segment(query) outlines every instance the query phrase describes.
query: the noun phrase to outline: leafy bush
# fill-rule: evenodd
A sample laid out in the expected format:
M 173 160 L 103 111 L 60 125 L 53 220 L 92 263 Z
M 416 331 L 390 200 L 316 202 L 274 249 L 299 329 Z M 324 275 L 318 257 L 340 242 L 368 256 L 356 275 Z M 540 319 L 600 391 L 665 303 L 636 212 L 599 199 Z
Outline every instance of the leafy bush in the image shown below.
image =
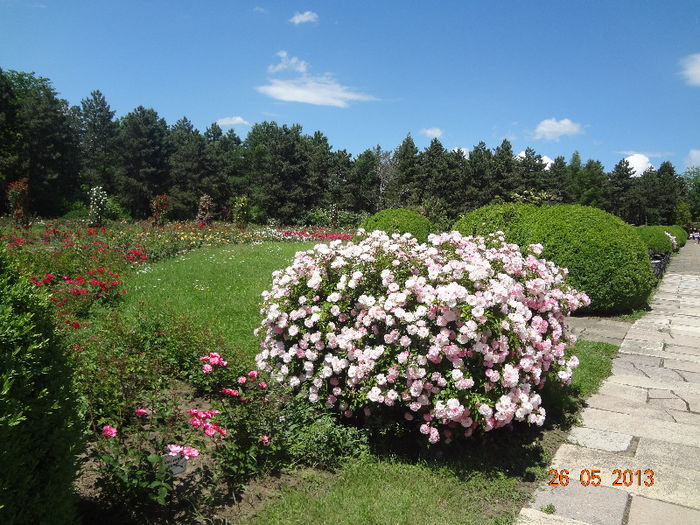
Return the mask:
M 669 254 L 673 251 L 672 242 L 665 232 L 669 228 L 661 226 L 638 226 L 636 228 L 637 232 L 651 254 L 655 255 L 660 254 Z
M 670 226 L 665 226 L 664 229 L 667 232 L 675 236 L 678 245 L 678 249 L 682 248 L 685 245 L 688 238 L 688 232 L 680 226 L 676 225 L 672 225 Z
M 61 218 L 62 220 L 73 221 L 81 219 L 88 219 L 89 214 L 89 210 L 87 206 L 81 201 L 76 201 L 71 203 L 68 210 Z
M 483 235 L 500 231 L 504 232 L 506 240 L 521 245 L 528 245 L 526 231 L 521 228 L 526 219 L 537 212 L 538 208 L 529 204 L 511 203 L 509 204 L 492 204 L 477 209 L 465 215 L 452 226 L 452 230 L 458 231 L 463 235 Z
M 482 238 L 463 237 L 456 232 L 430 236 L 428 247 L 409 237 L 394 239 L 375 231 L 358 244 L 335 241 L 296 255 L 293 265 L 274 274 L 272 290 L 264 293 L 261 352 L 256 358 L 258 367 L 271 373 L 276 381 L 301 389 L 310 403 L 323 403 L 349 418 L 380 419 L 392 424 L 398 420 L 426 435 L 431 443 L 470 435 L 478 427 L 488 431 L 519 420 L 542 425 L 546 414 L 536 390 L 549 378 L 568 384 L 578 360 L 564 358 L 564 351 L 575 340 L 563 328 L 564 317 L 589 299 L 562 283 L 566 275 L 552 263 L 535 258 L 542 246 L 530 246 L 531 253 L 524 257 L 517 246 L 505 244 L 501 235 Z
M 358 457 L 369 451 L 368 437 L 366 433 L 357 428 L 340 424 L 335 416 L 328 413 L 318 414 L 318 407 L 312 407 L 302 399 L 288 405 L 283 412 L 285 426 L 284 437 L 289 458 L 294 463 L 298 463 L 319 468 L 332 469 L 339 467 L 342 461 L 352 457 Z
M 0 363 L 0 457 L 3 473 L 0 477 L 0 523 L 40 523 L 46 520 L 46 509 L 51 509 L 52 523 L 73 523 L 74 512 L 71 486 L 75 476 L 75 457 L 79 437 L 72 386 L 73 373 L 68 365 L 62 342 L 56 333 L 52 308 L 47 298 L 15 272 L 7 254 L 0 248 L 0 350 L 3 354 Z
M 129 212 L 123 207 L 119 204 L 115 198 L 108 196 L 104 216 L 105 219 L 115 221 L 127 221 L 131 220 L 131 216 Z
M 613 314 L 626 312 L 642 307 L 646 302 L 655 282 L 646 247 L 633 227 L 625 223 L 620 219 L 598 209 L 577 205 L 564 205 L 537 207 L 518 204 L 488 206 L 476 210 L 455 224 L 454 229 L 467 233 L 476 232 L 484 234 L 503 229 L 507 240 L 522 245 L 538 243 L 543 245 L 542 257 L 568 269 L 569 273 L 567 280 L 576 289 L 585 291 L 591 300 L 589 312 Z
M 413 211 L 405 209 L 386 209 L 375 214 L 368 218 L 361 226 L 367 233 L 376 230 L 384 231 L 389 234 L 396 233 L 402 234 L 409 233 L 415 237 L 420 242 L 425 242 L 430 232 L 433 231 L 433 225 L 428 219 Z

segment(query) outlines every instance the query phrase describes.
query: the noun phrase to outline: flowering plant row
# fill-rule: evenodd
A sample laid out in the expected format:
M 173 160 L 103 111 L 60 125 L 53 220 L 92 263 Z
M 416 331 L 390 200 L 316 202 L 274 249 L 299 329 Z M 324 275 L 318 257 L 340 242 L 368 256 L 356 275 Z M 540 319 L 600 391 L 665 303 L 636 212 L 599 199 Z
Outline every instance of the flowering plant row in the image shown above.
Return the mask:
M 543 247 L 533 244 L 524 256 L 517 245 L 505 243 L 502 233 L 481 237 L 463 237 L 457 232 L 430 235 L 428 243 L 420 244 L 408 234 L 398 237 L 376 230 L 357 244 L 334 241 L 297 254 L 291 267 L 274 273 L 272 289 L 263 293 L 262 324 L 257 330 L 262 337 L 261 351 L 255 358 L 260 369 L 270 372 L 277 381 L 304 391 L 311 403 L 322 402 L 348 416 L 394 414 L 426 435 L 431 443 L 470 435 L 477 427 L 487 431 L 520 420 L 542 426 L 546 414 L 538 391 L 548 378 L 568 385 L 578 358 L 565 358 L 565 350 L 575 342 L 575 336 L 566 332 L 563 318 L 578 307 L 589 304 L 588 296 L 565 285 L 566 271 L 538 257 Z

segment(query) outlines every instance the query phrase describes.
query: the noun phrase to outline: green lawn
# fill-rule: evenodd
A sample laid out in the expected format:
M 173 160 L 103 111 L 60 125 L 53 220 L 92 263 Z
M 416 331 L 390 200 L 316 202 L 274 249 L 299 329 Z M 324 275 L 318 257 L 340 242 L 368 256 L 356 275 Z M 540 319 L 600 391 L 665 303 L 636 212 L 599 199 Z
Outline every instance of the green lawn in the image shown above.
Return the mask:
M 313 471 L 300 471 L 291 475 L 297 480 L 286 488 L 272 489 L 273 497 L 260 500 L 254 510 L 238 517 L 243 521 L 263 524 L 282 523 L 512 523 L 539 479 L 545 479 L 550 457 L 565 437 L 565 430 L 575 419 L 572 415 L 610 372 L 612 358 L 618 349 L 610 345 L 580 341 L 571 352 L 579 357 L 581 364 L 566 395 L 556 391 L 549 400 L 547 429 L 516 427 L 516 431 L 500 430 L 446 451 L 442 457 L 431 452 L 411 454 L 384 446 L 381 453 L 348 462 L 334 474 L 315 475 Z M 264 243 L 198 250 L 185 256 L 153 264 L 144 272 L 130 277 L 126 283 L 129 292 L 121 308 L 137 310 L 141 300 L 161 311 L 185 315 L 218 334 L 251 357 L 257 352 L 258 344 L 253 332 L 259 322 L 260 293 L 271 285 L 271 272 L 288 265 L 296 251 L 310 248 L 314 243 Z
M 315 243 L 283 243 L 268 242 L 260 244 L 241 244 L 218 248 L 206 248 L 194 251 L 181 257 L 172 258 L 146 267 L 126 282 L 128 290 L 123 307 L 125 311 L 137 308 L 141 300 L 159 310 L 187 316 L 196 323 L 207 326 L 251 358 L 258 352 L 258 344 L 253 332 L 260 322 L 259 309 L 262 291 L 270 287 L 272 280 L 272 272 L 290 265 L 296 251 L 312 248 Z

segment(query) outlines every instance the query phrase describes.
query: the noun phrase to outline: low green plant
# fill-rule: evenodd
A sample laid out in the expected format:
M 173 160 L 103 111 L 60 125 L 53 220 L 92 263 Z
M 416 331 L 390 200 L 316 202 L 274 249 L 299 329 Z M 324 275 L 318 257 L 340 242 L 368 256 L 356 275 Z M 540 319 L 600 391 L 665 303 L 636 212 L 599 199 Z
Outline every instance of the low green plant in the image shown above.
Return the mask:
M 3 471 L 0 481 L 0 523 L 40 523 L 46 520 L 46 508 L 51 509 L 52 523 L 74 523 L 74 510 L 71 486 L 76 474 L 75 456 L 81 445 L 72 380 L 73 372 L 66 359 L 64 342 L 56 331 L 53 310 L 46 296 L 14 271 L 15 266 L 3 248 L 0 248 L 0 421 L 0 461 Z
M 336 469 L 347 459 L 361 456 L 369 452 L 369 436 L 367 431 L 355 427 L 344 425 L 332 414 L 321 411 L 316 407 L 312 407 L 299 397 L 293 402 L 288 404 L 282 411 L 285 425 L 283 431 L 288 455 L 291 462 L 324 469 Z
M 409 233 L 421 242 L 426 242 L 428 236 L 434 229 L 433 224 L 426 218 L 414 211 L 398 208 L 400 209 L 389 209 L 383 210 L 373 215 L 363 222 L 361 226 L 367 233 L 377 230 L 382 230 L 389 234 L 398 233 L 400 234 Z

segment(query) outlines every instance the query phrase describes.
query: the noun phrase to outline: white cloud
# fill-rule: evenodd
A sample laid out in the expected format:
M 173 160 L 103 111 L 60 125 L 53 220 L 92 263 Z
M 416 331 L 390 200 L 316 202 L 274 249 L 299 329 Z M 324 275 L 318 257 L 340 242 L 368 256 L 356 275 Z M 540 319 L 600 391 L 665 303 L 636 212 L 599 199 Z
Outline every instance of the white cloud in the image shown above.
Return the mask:
M 299 78 L 286 80 L 276 79 L 270 79 L 270 84 L 256 87 L 257 91 L 276 99 L 291 102 L 299 102 L 326 106 L 347 107 L 349 101 L 368 101 L 375 100 L 374 96 L 354 91 L 350 88 L 342 85 L 335 81 L 329 74 L 321 76 L 303 76 Z
M 542 120 L 536 127 L 534 138 L 558 141 L 561 136 L 566 135 L 575 135 L 583 132 L 581 124 L 576 123 L 567 118 L 558 121 L 554 118 Z
M 700 149 L 691 149 L 688 155 L 685 159 L 686 168 L 695 167 L 700 167 Z
M 289 69 L 301 73 L 305 73 L 308 68 L 308 62 L 301 60 L 297 57 L 289 57 L 286 51 L 282 50 L 276 54 L 281 58 L 280 63 L 273 65 L 269 65 L 267 69 L 269 73 L 277 73 L 277 72 Z
M 420 133 L 425 135 L 430 138 L 439 138 L 443 135 L 443 131 L 439 128 L 437 127 L 433 127 L 431 128 L 424 128 L 420 130 Z
M 314 22 L 318 22 L 318 14 L 314 12 L 308 10 L 303 13 L 295 12 L 294 16 L 288 20 L 296 25 L 304 23 Z
M 700 86 L 700 52 L 695 54 L 692 54 L 685 57 L 680 61 L 683 68 L 681 72 L 682 75 L 688 84 L 694 86 Z
M 673 155 L 673 152 L 640 152 L 632 150 L 622 150 L 615 153 L 617 153 L 628 156 L 637 154 L 641 154 L 645 156 L 650 158 L 654 158 L 667 157 Z
M 250 123 L 241 117 L 239 116 L 233 116 L 231 117 L 225 117 L 217 120 L 216 122 L 219 126 L 223 126 L 244 125 L 250 126 Z
M 281 60 L 279 64 L 268 66 L 268 72 L 275 74 L 286 69 L 301 74 L 295 78 L 287 79 L 272 78 L 267 85 L 257 86 L 257 91 L 271 97 L 282 101 L 307 103 L 317 105 L 341 107 L 347 107 L 350 101 L 367 101 L 376 100 L 374 96 L 364 93 L 358 92 L 347 86 L 342 85 L 335 80 L 332 74 L 314 75 L 306 74 L 309 67 L 308 63 L 295 57 L 289 57 L 286 51 L 281 51 L 277 53 Z
M 541 159 L 542 161 L 545 165 L 545 170 L 549 170 L 551 166 L 554 162 L 551 158 L 545 155 L 541 155 Z M 520 151 L 515 157 L 519 159 L 524 159 L 526 155 L 525 151 Z
M 649 157 L 641 153 L 634 153 L 624 159 L 628 161 L 630 166 L 634 171 L 634 176 L 641 176 L 645 170 L 653 166 L 650 162 Z
M 259 6 L 257 6 L 253 8 L 254 13 L 265 14 L 267 13 L 267 10 L 264 8 Z

